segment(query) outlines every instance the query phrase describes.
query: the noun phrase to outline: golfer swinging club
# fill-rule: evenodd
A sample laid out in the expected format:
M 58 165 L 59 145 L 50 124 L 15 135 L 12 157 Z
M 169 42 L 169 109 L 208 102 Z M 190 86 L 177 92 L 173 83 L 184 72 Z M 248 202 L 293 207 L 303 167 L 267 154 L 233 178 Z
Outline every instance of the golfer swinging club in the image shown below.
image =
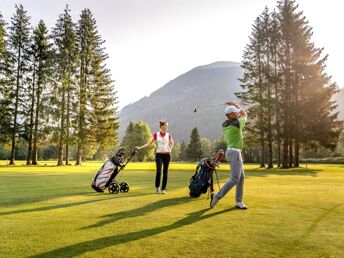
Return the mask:
M 156 178 L 155 182 L 156 192 L 158 194 L 162 193 L 163 194 L 167 193 L 166 189 L 168 176 L 168 169 L 170 161 L 171 156 L 171 152 L 174 145 L 174 142 L 171 134 L 167 133 L 168 127 L 168 123 L 165 121 L 159 121 L 160 127 L 160 131 L 153 134 L 153 138 L 148 142 L 140 147 L 136 147 L 137 150 L 148 147 L 152 145 L 155 140 L 156 142 L 156 147 L 155 151 L 156 157 Z M 163 174 L 162 187 L 160 192 L 160 186 L 161 170 L 163 164 Z
M 224 197 L 235 185 L 236 187 L 236 207 L 242 209 L 247 209 L 247 206 L 243 202 L 244 175 L 243 162 L 242 158 L 241 151 L 243 147 L 243 136 L 242 131 L 244 127 L 247 120 L 247 113 L 239 106 L 234 102 L 230 101 L 225 109 L 225 113 L 227 120 L 222 124 L 223 129 L 224 137 L 227 144 L 227 148 L 225 156 L 230 165 L 231 177 L 220 190 L 220 191 L 212 196 L 210 204 L 210 208 L 214 208 L 218 201 Z

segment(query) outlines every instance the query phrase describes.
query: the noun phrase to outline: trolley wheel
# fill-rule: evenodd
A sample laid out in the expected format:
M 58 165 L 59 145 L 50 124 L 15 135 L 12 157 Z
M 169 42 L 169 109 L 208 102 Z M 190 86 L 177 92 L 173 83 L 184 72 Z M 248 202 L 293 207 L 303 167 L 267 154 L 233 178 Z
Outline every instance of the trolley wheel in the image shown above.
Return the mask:
M 120 186 L 115 182 L 111 183 L 108 187 L 108 190 L 110 194 L 118 194 L 118 193 L 120 190 Z
M 129 185 L 125 182 L 121 182 L 120 185 L 120 191 L 123 193 L 127 193 L 129 190 Z

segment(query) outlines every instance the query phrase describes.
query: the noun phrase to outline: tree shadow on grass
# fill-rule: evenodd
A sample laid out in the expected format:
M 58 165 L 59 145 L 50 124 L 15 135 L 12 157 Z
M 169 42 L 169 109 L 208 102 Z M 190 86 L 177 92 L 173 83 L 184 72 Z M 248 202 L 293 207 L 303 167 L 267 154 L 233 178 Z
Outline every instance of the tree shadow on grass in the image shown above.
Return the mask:
M 237 209 L 234 207 L 227 209 L 204 215 L 210 209 L 205 209 L 188 214 L 188 216 L 175 222 L 172 224 L 155 228 L 119 235 L 115 235 L 96 239 L 83 242 L 60 248 L 50 251 L 36 255 L 30 256 L 31 257 L 39 258 L 48 257 L 70 257 L 80 255 L 90 251 L 100 250 L 101 249 L 121 244 L 143 239 L 149 237 L 176 229 L 216 216 Z
M 59 168 L 61 167 L 56 165 L 52 164 L 43 165 L 45 164 L 33 165 L 20 164 L 12 165 L 6 164 L 2 164 L 1 163 L 0 168 L 24 168 L 22 167 L 28 168 L 45 167 L 54 167 Z
M 180 197 L 178 198 L 173 198 L 161 200 L 153 203 L 150 203 L 142 207 L 135 209 L 101 216 L 102 220 L 97 223 L 80 229 L 86 229 L 94 228 L 98 227 L 103 226 L 122 219 L 131 218 L 142 216 L 148 213 L 156 211 L 163 208 L 186 203 L 196 200 L 189 197 Z
M 324 220 L 332 213 L 336 211 L 340 206 L 344 205 L 344 203 L 339 203 L 326 210 L 321 214 L 315 218 L 312 222 L 306 229 L 301 236 L 291 242 L 291 243 L 292 244 L 284 246 L 289 249 L 287 250 L 284 247 L 281 252 L 281 256 L 283 256 L 287 251 L 290 256 L 291 257 L 300 257 L 300 252 L 304 251 L 304 244 L 310 239 L 308 239 L 311 235 L 315 233 L 320 223 Z
M 18 205 L 35 203 L 43 201 L 45 201 L 58 198 L 68 197 L 80 195 L 85 196 L 91 196 L 97 194 L 95 193 L 90 193 L 90 191 L 68 191 L 68 189 L 67 188 L 64 192 L 60 191 L 53 193 L 49 192 L 45 193 L 46 192 L 35 192 L 33 195 L 33 192 L 29 192 L 28 195 L 14 198 L 10 196 L 10 199 L 4 201 L 0 201 L 0 208 L 9 207 L 13 207 Z M 15 189 L 12 190 L 15 191 Z M 16 195 L 15 193 L 14 196 Z
M 344 203 L 340 203 L 335 205 L 330 208 L 325 210 L 322 214 L 315 218 L 310 225 L 305 231 L 302 235 L 302 236 L 297 239 L 293 241 L 293 246 L 295 245 L 299 245 L 303 242 L 314 232 L 315 232 L 320 223 L 328 216 L 341 206 L 344 205 Z
M 17 214 L 46 211 L 72 207 L 82 205 L 110 200 L 114 199 L 113 196 L 108 195 L 108 196 L 104 198 L 91 200 L 76 202 L 74 202 L 62 204 L 50 206 L 27 209 L 16 210 L 12 211 L 0 212 L 0 216 L 10 215 Z M 121 196 L 121 198 L 138 197 L 138 196 L 153 195 L 151 194 L 137 194 L 133 195 L 129 195 Z

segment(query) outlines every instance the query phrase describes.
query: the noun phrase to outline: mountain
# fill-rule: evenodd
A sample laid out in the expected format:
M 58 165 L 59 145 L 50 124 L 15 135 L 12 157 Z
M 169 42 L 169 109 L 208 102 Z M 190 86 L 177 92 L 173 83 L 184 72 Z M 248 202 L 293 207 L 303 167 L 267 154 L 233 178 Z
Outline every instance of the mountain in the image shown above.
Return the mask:
M 225 119 L 224 112 L 224 106 L 208 107 L 200 107 L 197 113 L 193 112 L 195 106 L 222 103 L 224 103 L 229 100 L 237 100 L 234 93 L 241 90 L 238 78 L 242 77 L 243 72 L 240 63 L 221 61 L 202 66 L 197 67 L 179 76 L 148 96 L 143 98 L 132 104 L 125 106 L 120 112 L 120 129 L 119 133 L 121 140 L 124 135 L 125 130 L 130 121 L 135 121 L 142 120 L 147 123 L 153 132 L 159 130 L 158 121 L 162 119 L 169 121 L 169 130 L 177 143 L 183 140 L 188 141 L 193 127 L 198 127 L 201 136 L 213 140 L 222 135 L 221 127 L 222 123 Z
M 221 127 L 222 123 L 225 119 L 224 112 L 224 106 L 207 107 L 201 108 L 195 113 L 193 111 L 195 106 L 200 105 L 223 103 L 229 100 L 237 100 L 234 93 L 242 90 L 238 78 L 242 78 L 243 72 L 240 63 L 223 61 L 213 63 L 206 65 L 197 67 L 179 76 L 148 96 L 143 98 L 138 101 L 123 108 L 120 112 L 120 140 L 124 136 L 124 132 L 130 121 L 136 122 L 142 120 L 147 123 L 153 132 L 158 131 L 158 121 L 162 119 L 169 121 L 169 130 L 177 143 L 183 140 L 188 141 L 193 127 L 198 127 L 201 137 L 205 137 L 211 140 L 215 140 L 222 135 Z M 344 120 L 344 88 L 332 98 L 338 102 L 339 118 Z

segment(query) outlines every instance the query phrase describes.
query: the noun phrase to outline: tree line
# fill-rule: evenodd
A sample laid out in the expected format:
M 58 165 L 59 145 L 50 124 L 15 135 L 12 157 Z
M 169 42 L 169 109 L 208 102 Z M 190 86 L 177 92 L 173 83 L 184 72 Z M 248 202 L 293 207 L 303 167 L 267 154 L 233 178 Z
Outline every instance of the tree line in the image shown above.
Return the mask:
M 221 137 L 217 140 L 215 142 L 211 142 L 209 139 L 201 137 L 197 127 L 194 127 L 191 132 L 188 142 L 183 141 L 180 143 L 176 142 L 171 154 L 173 161 L 190 161 L 195 162 L 199 161 L 203 157 L 213 156 L 219 149 L 226 149 L 227 147 L 223 137 Z M 152 134 L 150 129 L 148 125 L 142 121 L 135 122 L 130 122 L 126 129 L 125 134 L 121 143 L 121 146 L 125 148 L 129 151 L 133 150 L 135 147 L 140 146 L 148 142 L 152 138 Z M 151 161 L 155 158 L 154 154 L 155 144 L 154 144 L 149 148 L 141 149 L 133 159 L 135 161 Z
M 338 119 L 338 114 L 335 110 L 336 104 L 331 98 L 337 91 L 336 84 L 331 82 L 331 78 L 325 71 L 328 55 L 323 53 L 323 48 L 318 48 L 312 40 L 312 29 L 302 11 L 298 11 L 298 5 L 293 0 L 279 0 L 275 10 L 271 11 L 266 7 L 262 13 L 257 17 L 252 27 L 252 32 L 243 54 L 242 66 L 244 70 L 244 77 L 240 79 L 243 91 L 236 94 L 248 108 L 249 118 L 247 140 L 259 150 L 260 166 L 272 168 L 275 160 L 279 168 L 299 167 L 301 147 L 307 150 L 322 147 L 335 150 L 344 123 Z
M 104 41 L 98 31 L 95 19 L 89 9 L 82 10 L 78 22 L 73 22 L 68 4 L 49 33 L 43 19 L 33 28 L 30 22 L 31 18 L 22 5 L 15 5 L 15 11 L 10 22 L 6 23 L 0 13 L 0 142 L 11 146 L 9 164 L 15 164 L 17 144 L 22 141 L 27 142 L 26 164 L 37 165 L 39 149 L 41 146 L 53 143 L 57 145 L 57 165 L 70 164 L 71 154 L 71 148 L 76 148 L 75 164 L 80 165 L 83 158 L 89 158 L 100 153 L 107 153 L 110 147 L 118 145 L 118 127 L 117 94 L 114 87 L 110 72 L 105 63 L 108 57 L 104 45 Z

